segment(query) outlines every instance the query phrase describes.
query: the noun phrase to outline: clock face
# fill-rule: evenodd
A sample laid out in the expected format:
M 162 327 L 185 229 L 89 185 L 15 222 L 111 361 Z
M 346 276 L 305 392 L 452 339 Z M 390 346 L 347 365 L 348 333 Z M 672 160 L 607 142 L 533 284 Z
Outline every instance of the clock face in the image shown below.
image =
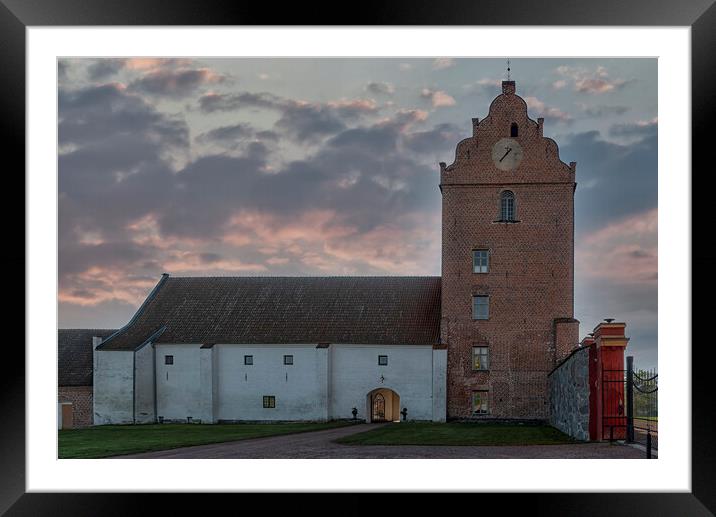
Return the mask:
M 496 143 L 492 149 L 492 158 L 497 168 L 503 171 L 513 170 L 518 167 L 523 157 L 523 151 L 519 143 L 515 140 L 511 138 L 503 138 Z

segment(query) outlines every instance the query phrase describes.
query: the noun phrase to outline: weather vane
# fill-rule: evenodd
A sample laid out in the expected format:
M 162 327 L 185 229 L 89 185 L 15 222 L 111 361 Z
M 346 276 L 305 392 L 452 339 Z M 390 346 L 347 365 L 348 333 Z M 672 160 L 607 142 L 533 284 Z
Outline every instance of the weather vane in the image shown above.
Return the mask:
M 508 57 L 507 64 L 507 81 L 510 81 L 510 60 Z

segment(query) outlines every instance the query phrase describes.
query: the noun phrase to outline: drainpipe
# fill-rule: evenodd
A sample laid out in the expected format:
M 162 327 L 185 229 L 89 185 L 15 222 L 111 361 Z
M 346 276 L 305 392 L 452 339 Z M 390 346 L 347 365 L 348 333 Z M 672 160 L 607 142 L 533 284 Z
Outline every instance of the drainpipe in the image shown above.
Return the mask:
M 151 344 L 153 352 L 153 400 L 154 420 L 156 424 L 158 422 L 157 411 L 157 387 L 156 364 L 156 348 L 153 342 Z
M 132 410 L 133 416 L 133 424 L 136 424 L 136 349 L 133 352 L 133 392 L 132 390 L 133 396 L 133 406 Z

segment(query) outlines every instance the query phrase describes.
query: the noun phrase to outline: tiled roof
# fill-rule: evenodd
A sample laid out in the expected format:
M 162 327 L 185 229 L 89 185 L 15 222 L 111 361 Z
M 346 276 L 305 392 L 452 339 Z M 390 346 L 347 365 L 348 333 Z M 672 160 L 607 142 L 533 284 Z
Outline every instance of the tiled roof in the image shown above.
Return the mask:
M 153 336 L 156 343 L 184 343 L 205 344 L 228 343 L 253 344 L 332 343 L 375 344 L 420 344 L 431 345 L 438 342 L 440 322 L 440 277 L 172 277 L 164 276 L 130 323 L 100 346 L 102 350 L 134 350 Z
M 58 386 L 91 386 L 93 382 L 93 358 L 92 337 L 97 336 L 105 338 L 114 333 L 115 329 L 58 329 Z

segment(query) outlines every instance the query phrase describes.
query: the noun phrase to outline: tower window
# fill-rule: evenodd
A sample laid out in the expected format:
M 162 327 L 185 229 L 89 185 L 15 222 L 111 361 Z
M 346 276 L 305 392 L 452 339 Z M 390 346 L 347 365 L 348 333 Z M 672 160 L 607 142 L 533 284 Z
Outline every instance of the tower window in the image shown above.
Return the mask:
M 173 365 L 174 363 L 174 356 L 172 355 L 165 355 L 165 365 Z
M 244 358 L 244 365 L 253 365 L 253 356 L 251 355 L 245 355 Z
M 263 396 L 263 408 L 275 408 L 276 406 L 275 396 Z
M 489 370 L 489 347 L 485 346 L 474 346 L 473 349 L 473 370 Z
M 383 366 L 388 365 L 388 356 L 386 355 L 379 355 L 378 358 L 378 364 Z
M 294 364 L 293 359 L 293 355 L 285 355 L 283 356 L 284 360 L 284 365 L 292 365 Z
M 472 396 L 472 411 L 473 415 L 477 415 L 488 414 L 489 410 L 488 404 L 489 392 L 485 390 L 483 391 L 473 391 Z
M 489 297 L 484 295 L 474 295 L 473 298 L 473 320 L 485 320 L 489 319 Z
M 473 250 L 473 273 L 487 273 L 489 266 L 489 250 Z
M 518 137 L 518 127 L 517 123 L 513 122 L 511 125 L 510 130 L 510 136 L 513 137 Z
M 513 192 L 509 191 L 503 191 L 501 195 L 501 221 L 515 221 L 515 201 Z

